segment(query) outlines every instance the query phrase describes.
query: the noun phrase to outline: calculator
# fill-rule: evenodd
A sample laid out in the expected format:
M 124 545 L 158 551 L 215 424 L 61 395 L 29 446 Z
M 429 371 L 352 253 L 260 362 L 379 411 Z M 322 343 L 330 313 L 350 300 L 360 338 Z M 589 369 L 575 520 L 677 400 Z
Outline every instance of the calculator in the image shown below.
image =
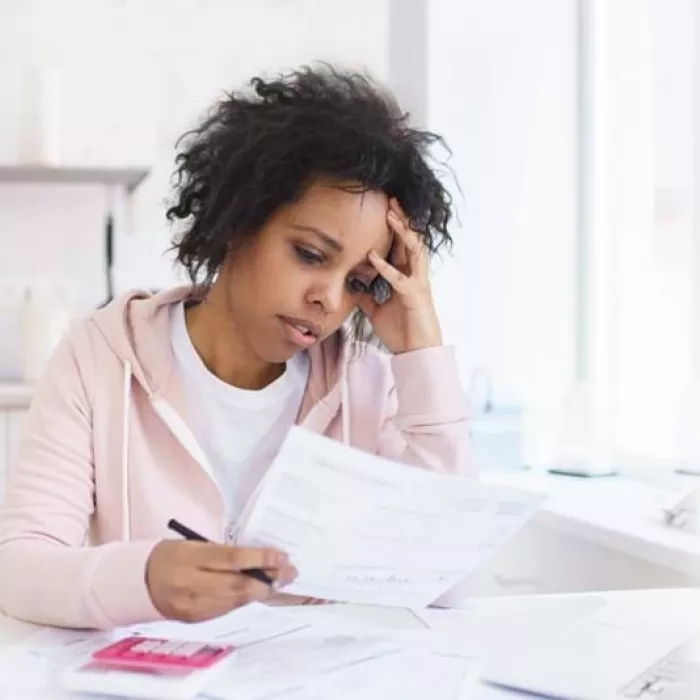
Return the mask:
M 225 669 L 227 661 L 236 649 L 232 645 L 207 642 L 140 636 L 131 636 L 116 641 L 96 651 L 84 662 L 62 675 L 62 686 L 69 690 L 117 695 L 130 695 L 157 700 L 162 699 L 182 699 L 193 698 L 202 691 L 214 673 Z

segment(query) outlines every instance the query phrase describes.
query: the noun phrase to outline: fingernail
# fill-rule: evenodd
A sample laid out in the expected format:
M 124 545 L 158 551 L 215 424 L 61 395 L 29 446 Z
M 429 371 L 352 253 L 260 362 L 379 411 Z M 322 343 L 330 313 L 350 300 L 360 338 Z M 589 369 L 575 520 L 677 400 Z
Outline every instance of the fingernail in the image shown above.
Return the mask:
M 296 568 L 290 565 L 287 570 L 278 578 L 273 582 L 273 587 L 277 590 L 286 586 L 293 582 L 298 576 L 298 572 Z
M 284 566 L 288 564 L 289 563 L 289 559 L 287 554 L 282 552 L 278 552 L 280 553 L 277 553 L 276 561 L 276 565 L 280 566 Z

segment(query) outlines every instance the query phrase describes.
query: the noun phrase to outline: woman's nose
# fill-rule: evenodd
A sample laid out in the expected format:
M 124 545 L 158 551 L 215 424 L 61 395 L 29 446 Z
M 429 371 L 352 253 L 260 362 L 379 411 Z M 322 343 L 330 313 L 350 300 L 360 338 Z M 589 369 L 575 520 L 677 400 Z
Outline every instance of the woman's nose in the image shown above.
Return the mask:
M 311 295 L 311 299 L 315 302 L 321 305 L 325 314 L 333 314 L 339 312 L 343 307 L 346 292 L 344 280 L 339 281 L 335 279 L 329 279 L 324 285 L 320 287 Z

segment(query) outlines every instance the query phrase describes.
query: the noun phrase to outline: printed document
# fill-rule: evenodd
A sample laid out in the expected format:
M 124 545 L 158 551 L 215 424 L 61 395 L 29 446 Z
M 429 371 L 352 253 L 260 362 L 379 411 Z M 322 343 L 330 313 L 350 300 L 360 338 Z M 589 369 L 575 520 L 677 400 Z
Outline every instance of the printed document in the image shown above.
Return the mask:
M 444 474 L 401 464 L 350 447 L 294 426 L 260 487 L 255 502 L 239 528 L 239 544 L 275 546 L 287 552 L 300 574 L 284 592 L 348 602 L 415 608 L 425 607 L 476 569 L 523 526 L 545 497 L 508 488 L 488 486 L 473 478 Z

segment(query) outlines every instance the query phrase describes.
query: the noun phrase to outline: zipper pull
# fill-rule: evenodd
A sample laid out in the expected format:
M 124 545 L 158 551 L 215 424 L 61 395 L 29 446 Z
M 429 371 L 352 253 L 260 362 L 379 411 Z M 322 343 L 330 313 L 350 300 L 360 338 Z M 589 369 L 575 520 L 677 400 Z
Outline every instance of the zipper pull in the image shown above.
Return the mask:
M 225 543 L 229 545 L 234 545 L 236 540 L 237 533 L 237 529 L 234 523 L 230 523 L 225 527 L 224 534 Z

